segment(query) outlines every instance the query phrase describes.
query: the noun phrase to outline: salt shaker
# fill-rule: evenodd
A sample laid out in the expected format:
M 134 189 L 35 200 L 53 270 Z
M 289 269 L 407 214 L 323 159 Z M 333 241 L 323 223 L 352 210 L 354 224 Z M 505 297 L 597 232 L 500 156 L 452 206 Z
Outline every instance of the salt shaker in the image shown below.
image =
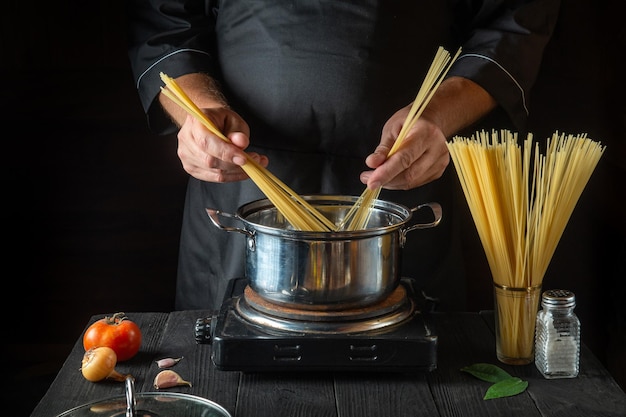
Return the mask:
M 569 290 L 546 290 L 542 295 L 542 309 L 538 312 L 536 322 L 535 351 L 535 363 L 537 368 L 546 379 L 573 378 L 577 376 L 579 372 L 580 340 L 580 322 L 574 311 L 576 303 L 574 293 Z

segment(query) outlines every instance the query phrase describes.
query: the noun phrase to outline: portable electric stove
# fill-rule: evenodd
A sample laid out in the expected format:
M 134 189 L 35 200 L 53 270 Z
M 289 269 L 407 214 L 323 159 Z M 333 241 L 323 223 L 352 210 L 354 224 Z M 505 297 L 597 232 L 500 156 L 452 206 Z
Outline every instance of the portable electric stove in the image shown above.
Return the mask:
M 244 278 L 236 278 L 230 281 L 223 304 L 218 312 L 212 316 L 197 319 L 195 333 L 197 343 L 212 343 L 212 360 L 218 369 L 229 371 L 332 371 L 337 370 L 388 371 L 405 372 L 435 370 L 437 363 L 437 337 L 425 309 L 426 301 L 413 286 L 413 280 L 404 278 L 394 292 L 381 302 L 371 306 L 347 310 L 321 311 L 292 308 L 268 302 L 251 289 Z

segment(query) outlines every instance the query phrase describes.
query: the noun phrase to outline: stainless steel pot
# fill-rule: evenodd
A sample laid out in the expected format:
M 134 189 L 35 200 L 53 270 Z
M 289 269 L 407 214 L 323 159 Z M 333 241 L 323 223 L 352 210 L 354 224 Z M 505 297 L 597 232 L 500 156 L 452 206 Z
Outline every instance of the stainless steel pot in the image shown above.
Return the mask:
M 213 224 L 222 230 L 244 234 L 247 240 L 245 274 L 251 288 L 267 301 L 292 308 L 315 310 L 336 310 L 369 306 L 383 299 L 395 289 L 400 281 L 401 253 L 409 231 L 437 226 L 442 218 L 441 206 L 437 203 L 426 203 L 410 209 L 404 206 L 383 200 L 375 200 L 370 219 L 365 230 L 332 232 L 313 232 L 293 230 L 287 221 L 267 198 L 243 205 L 233 214 L 210 208 L 206 209 Z M 322 195 L 301 196 L 332 221 L 339 224 L 357 200 L 356 196 Z M 409 225 L 413 213 L 424 208 L 431 209 L 433 216 L 432 222 Z M 239 220 L 244 228 L 227 226 L 221 223 L 219 216 Z

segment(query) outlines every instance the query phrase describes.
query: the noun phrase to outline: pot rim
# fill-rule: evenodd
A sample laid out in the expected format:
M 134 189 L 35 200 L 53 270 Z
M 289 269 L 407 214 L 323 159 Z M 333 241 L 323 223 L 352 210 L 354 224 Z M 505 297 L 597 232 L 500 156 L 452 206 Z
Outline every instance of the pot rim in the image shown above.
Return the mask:
M 249 202 L 239 207 L 234 216 L 243 223 L 251 231 L 258 231 L 266 234 L 299 239 L 305 238 L 312 240 L 340 240 L 358 238 L 367 238 L 393 232 L 405 225 L 413 217 L 413 210 L 401 204 L 379 199 L 374 200 L 373 207 L 390 214 L 400 221 L 389 225 L 353 231 L 305 231 L 282 228 L 260 224 L 250 220 L 249 216 L 263 210 L 277 210 L 274 204 L 267 197 Z M 359 196 L 315 194 L 299 196 L 315 206 L 342 206 L 351 207 L 359 198 Z

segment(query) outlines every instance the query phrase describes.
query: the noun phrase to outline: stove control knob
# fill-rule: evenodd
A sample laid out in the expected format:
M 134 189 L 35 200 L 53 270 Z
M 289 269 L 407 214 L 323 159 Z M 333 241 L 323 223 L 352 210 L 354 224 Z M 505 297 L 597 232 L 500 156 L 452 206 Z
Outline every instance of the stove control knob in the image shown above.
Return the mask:
M 195 337 L 196 343 L 201 344 L 211 344 L 212 338 L 214 328 L 215 316 L 210 316 L 212 317 L 199 318 L 196 320 L 195 329 Z

